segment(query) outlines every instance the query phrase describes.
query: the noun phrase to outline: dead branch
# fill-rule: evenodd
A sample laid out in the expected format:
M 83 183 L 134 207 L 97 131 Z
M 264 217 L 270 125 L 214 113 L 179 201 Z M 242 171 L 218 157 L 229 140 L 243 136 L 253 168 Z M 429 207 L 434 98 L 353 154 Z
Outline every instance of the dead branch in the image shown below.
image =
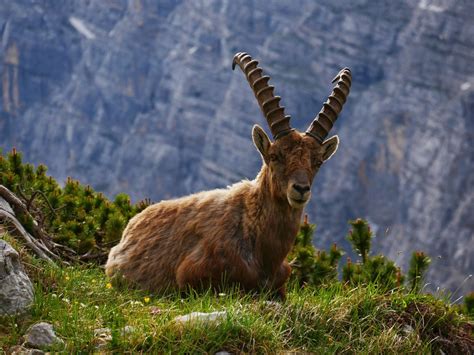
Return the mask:
M 98 260 L 104 262 L 106 259 L 108 255 L 108 252 L 93 253 L 89 253 L 89 252 L 85 254 L 78 257 L 80 261 L 85 261 Z
M 50 210 L 50 213 L 56 216 L 56 213 L 45 193 L 39 190 L 34 190 L 30 198 L 27 203 L 26 207 L 29 212 L 30 210 L 30 208 L 36 196 L 40 195 L 46 203 Z

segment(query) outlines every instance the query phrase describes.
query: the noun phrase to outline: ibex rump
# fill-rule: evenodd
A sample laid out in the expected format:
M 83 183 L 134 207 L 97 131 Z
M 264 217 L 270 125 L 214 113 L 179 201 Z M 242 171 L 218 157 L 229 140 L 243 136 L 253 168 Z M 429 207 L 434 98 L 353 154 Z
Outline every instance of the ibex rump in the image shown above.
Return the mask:
M 337 135 L 325 140 L 343 106 L 349 93 L 351 82 L 350 70 L 346 68 L 340 71 L 334 80 L 336 84 L 330 96 L 306 132 L 300 133 L 290 127 L 290 116 L 285 116 L 284 107 L 279 106 L 280 97 L 273 95 L 273 86 L 268 85 L 269 76 L 263 76 L 257 62 L 244 52 L 234 55 L 233 68 L 238 65 L 244 73 L 267 120 L 274 139 L 273 143 L 260 126 L 254 125 L 252 133 L 253 142 L 263 158 L 263 166 L 255 180 L 236 183 L 228 188 L 202 192 L 174 200 L 164 201 L 150 206 L 130 220 L 119 244 L 111 250 L 106 266 L 107 276 L 121 277 L 141 288 L 158 292 L 168 289 L 182 289 L 207 285 L 219 287 L 224 279 L 228 282 L 236 283 L 248 291 L 264 288 L 278 292 L 281 297 L 285 297 L 285 284 L 292 270 L 285 259 L 293 245 L 300 223 L 303 208 L 310 198 L 312 182 L 322 163 L 331 157 L 337 149 L 339 141 Z

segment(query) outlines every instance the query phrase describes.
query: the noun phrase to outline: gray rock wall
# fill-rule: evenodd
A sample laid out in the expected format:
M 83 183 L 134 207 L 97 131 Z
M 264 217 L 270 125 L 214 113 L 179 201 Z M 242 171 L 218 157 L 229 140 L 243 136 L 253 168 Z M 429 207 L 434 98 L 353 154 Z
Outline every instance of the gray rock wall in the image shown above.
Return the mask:
M 333 131 L 341 136 L 340 150 L 324 167 L 315 181 L 313 199 L 308 209 L 312 221 L 318 223 L 316 245 L 326 248 L 333 240 L 344 244 L 348 218 L 367 217 L 379 231 L 373 251 L 385 253 L 405 266 L 410 250 L 423 249 L 435 258 L 429 279 L 436 285 L 457 288 L 474 268 L 474 217 L 474 158 L 472 141 L 474 130 L 474 3 L 468 0 L 338 1 L 126 1 L 51 2 L 13 1 L 0 4 L 0 71 L 2 78 L 0 113 L 1 148 L 18 147 L 29 161 L 46 163 L 55 177 L 63 181 L 69 174 L 112 196 L 124 190 L 136 200 L 147 197 L 159 200 L 214 187 L 221 187 L 243 178 L 253 178 L 260 167 L 260 157 L 251 144 L 250 133 L 253 123 L 265 124 L 243 75 L 229 69 L 234 52 L 245 50 L 258 59 L 269 74 L 297 128 L 305 129 L 330 91 L 330 79 L 344 66 L 352 67 L 354 78 L 351 96 Z M 463 291 L 474 287 L 472 279 L 464 283 Z

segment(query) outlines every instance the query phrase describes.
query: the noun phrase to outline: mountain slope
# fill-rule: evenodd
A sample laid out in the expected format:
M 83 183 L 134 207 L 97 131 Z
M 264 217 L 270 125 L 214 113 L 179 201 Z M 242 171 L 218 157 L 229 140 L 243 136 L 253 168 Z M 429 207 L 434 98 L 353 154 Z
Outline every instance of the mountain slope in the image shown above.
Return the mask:
M 474 269 L 474 218 L 473 136 L 474 130 L 474 25 L 470 19 L 474 4 L 451 0 L 381 1 L 375 6 L 366 0 L 336 1 L 325 4 L 299 0 L 286 5 L 277 1 L 168 1 L 153 2 L 135 1 L 32 3 L 28 1 L 7 2 L 0 7 L 1 44 L 0 51 L 2 80 L 0 112 L 1 148 L 8 149 L 15 145 L 29 161 L 46 163 L 55 177 L 63 181 L 69 174 L 111 195 L 124 190 L 136 199 L 151 196 L 155 201 L 205 189 L 224 186 L 243 178 L 254 178 L 261 161 L 251 142 L 250 133 L 253 123 L 265 124 L 243 75 L 230 69 L 233 53 L 244 49 L 260 60 L 298 129 L 305 130 L 330 91 L 330 79 L 345 65 L 353 69 L 353 88 L 346 106 L 333 131 L 341 136 L 340 151 L 323 167 L 314 184 L 314 195 L 308 211 L 319 227 L 315 244 L 327 247 L 333 240 L 344 244 L 348 218 L 366 217 L 377 227 L 378 237 L 374 248 L 405 264 L 411 250 L 422 249 L 435 257 L 430 277 L 434 284 L 456 289 Z M 465 290 L 474 288 L 472 279 L 463 284 Z

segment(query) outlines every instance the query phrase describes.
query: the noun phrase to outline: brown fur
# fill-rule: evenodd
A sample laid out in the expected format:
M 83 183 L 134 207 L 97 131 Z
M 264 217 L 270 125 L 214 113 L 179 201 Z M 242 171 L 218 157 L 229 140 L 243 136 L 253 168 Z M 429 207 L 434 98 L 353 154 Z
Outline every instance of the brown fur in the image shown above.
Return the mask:
M 257 290 L 263 288 L 278 291 L 284 298 L 286 281 L 290 274 L 291 269 L 285 259 L 293 245 L 299 226 L 304 205 L 309 200 L 310 192 L 301 193 L 293 188 L 295 184 L 309 187 L 322 162 L 330 157 L 337 148 L 338 139 L 334 136 L 321 144 L 310 136 L 294 131 L 272 143 L 260 127 L 254 126 L 253 140 L 263 159 L 263 166 L 255 180 L 239 182 L 228 188 L 202 192 L 174 200 L 164 201 L 150 206 L 130 220 L 119 244 L 111 250 L 106 266 L 107 276 L 121 277 L 144 289 L 159 292 L 169 289 L 183 290 L 188 286 L 195 287 L 210 285 L 218 288 L 225 277 L 226 282 L 238 284 L 246 290 Z

